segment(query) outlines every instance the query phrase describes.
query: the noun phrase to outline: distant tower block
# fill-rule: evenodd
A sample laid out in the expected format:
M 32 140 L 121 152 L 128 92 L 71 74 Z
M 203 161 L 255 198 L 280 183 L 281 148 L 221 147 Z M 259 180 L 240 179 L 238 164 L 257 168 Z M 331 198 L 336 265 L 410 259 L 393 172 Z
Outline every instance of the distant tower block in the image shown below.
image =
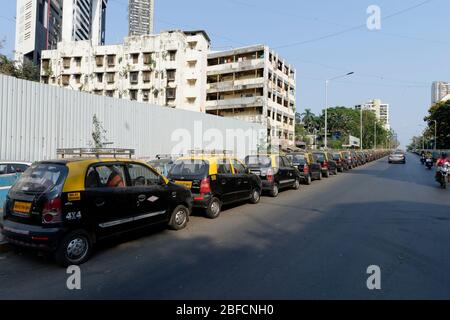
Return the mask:
M 129 0 L 129 36 L 140 35 L 146 35 L 153 34 L 154 28 L 154 0 Z

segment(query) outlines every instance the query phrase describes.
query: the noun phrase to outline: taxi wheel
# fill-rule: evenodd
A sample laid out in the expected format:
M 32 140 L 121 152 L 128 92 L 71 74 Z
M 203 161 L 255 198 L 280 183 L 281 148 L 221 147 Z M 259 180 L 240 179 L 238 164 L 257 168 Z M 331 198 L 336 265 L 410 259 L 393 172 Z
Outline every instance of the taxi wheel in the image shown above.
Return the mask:
M 78 265 L 82 264 L 88 260 L 92 252 L 93 241 L 89 233 L 84 230 L 79 229 L 71 232 L 64 237 L 60 243 L 55 253 L 55 258 L 58 264 L 64 267 L 72 265 Z
M 252 192 L 250 200 L 250 203 L 255 204 L 259 203 L 261 197 L 261 193 L 260 190 L 256 189 L 255 188 Z
M 277 184 L 274 184 L 271 191 L 269 193 L 271 197 L 277 197 L 279 193 L 279 188 Z
M 311 175 L 308 175 L 306 179 L 306 185 L 311 185 L 312 181 L 312 179 Z
M 299 179 L 296 179 L 295 182 L 296 183 L 294 183 L 292 188 L 295 190 L 299 190 L 300 188 L 300 183 Z
M 180 230 L 185 228 L 189 219 L 189 209 L 182 205 L 180 205 L 176 207 L 172 213 L 171 220 L 170 218 L 169 224 L 169 228 L 173 230 Z
M 206 216 L 211 219 L 215 219 L 219 217 L 221 210 L 221 203 L 219 199 L 217 198 L 212 198 L 206 210 Z
M 325 178 L 329 178 L 330 174 L 329 171 L 326 172 L 321 175 Z

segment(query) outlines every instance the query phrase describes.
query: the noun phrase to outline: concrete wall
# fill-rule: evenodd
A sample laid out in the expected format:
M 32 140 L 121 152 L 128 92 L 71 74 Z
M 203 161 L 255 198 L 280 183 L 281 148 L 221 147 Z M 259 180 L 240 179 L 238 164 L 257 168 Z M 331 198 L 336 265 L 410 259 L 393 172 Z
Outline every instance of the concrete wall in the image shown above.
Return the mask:
M 256 150 L 258 143 L 264 140 L 265 129 L 261 125 L 189 111 L 157 106 L 74 91 L 0 75 L 0 160 L 15 160 L 32 161 L 55 158 L 57 148 L 71 148 L 88 147 L 91 140 L 93 115 L 96 114 L 107 131 L 107 140 L 114 143 L 110 147 L 136 149 L 136 157 L 153 157 L 157 154 L 185 152 L 194 148 L 233 150 L 241 157 Z

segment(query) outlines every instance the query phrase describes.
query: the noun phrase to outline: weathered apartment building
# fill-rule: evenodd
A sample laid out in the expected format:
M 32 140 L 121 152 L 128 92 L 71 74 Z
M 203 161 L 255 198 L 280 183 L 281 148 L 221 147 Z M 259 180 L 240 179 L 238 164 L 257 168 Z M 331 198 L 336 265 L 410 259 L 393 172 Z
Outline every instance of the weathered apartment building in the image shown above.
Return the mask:
M 293 66 L 288 63 L 268 47 L 263 45 L 258 45 L 222 52 L 216 52 L 208 54 L 207 83 L 207 93 L 206 112 L 218 116 L 229 117 L 262 124 L 267 128 L 267 134 L 269 142 L 285 146 L 292 146 L 295 142 L 295 122 L 296 100 L 295 94 L 296 86 L 296 72 Z
M 204 31 L 177 31 L 165 31 L 159 34 L 136 36 L 125 38 L 124 43 L 119 45 L 93 46 L 89 41 L 67 42 L 60 42 L 56 50 L 42 51 L 41 76 L 41 82 L 49 84 L 111 97 L 127 99 L 147 103 L 201 112 L 205 112 L 207 55 L 210 50 L 210 39 Z

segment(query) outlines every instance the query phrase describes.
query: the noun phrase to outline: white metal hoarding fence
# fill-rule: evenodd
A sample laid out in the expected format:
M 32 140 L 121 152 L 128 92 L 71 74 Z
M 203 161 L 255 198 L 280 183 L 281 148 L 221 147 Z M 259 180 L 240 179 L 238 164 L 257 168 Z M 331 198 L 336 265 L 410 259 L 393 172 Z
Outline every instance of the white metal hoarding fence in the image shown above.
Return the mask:
M 35 161 L 57 158 L 56 150 L 60 148 L 72 148 L 89 147 L 92 140 L 93 124 L 93 116 L 95 115 L 106 131 L 106 141 L 114 141 L 114 144 L 107 147 L 134 149 L 136 158 L 153 158 L 158 154 L 186 154 L 193 149 L 203 149 L 232 150 L 234 154 L 242 158 L 252 150 L 257 149 L 260 142 L 266 138 L 267 131 L 265 127 L 259 124 L 178 109 L 174 109 L 126 100 L 100 96 L 0 75 L 0 160 L 14 160 Z

